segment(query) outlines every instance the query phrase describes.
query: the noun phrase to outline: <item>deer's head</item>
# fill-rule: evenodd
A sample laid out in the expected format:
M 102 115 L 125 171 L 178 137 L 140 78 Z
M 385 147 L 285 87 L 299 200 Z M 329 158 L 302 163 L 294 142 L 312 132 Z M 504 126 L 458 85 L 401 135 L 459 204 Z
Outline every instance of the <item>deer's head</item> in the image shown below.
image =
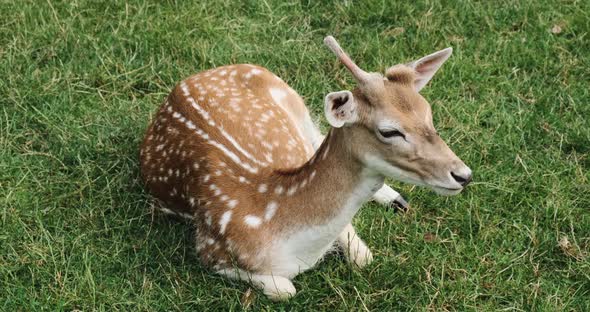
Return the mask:
M 326 45 L 334 52 L 351 73 L 358 83 L 356 89 L 329 93 L 325 99 L 325 113 L 328 121 L 332 127 L 341 129 L 345 134 L 353 155 L 367 167 L 387 176 L 409 183 L 430 187 L 439 194 L 450 195 L 458 194 L 471 180 L 472 172 L 454 153 L 439 136 L 433 124 L 431 108 L 428 102 L 418 92 L 423 88 L 452 53 L 452 49 L 448 48 L 434 53 L 407 64 L 394 66 L 388 69 L 385 74 L 366 72 L 357 66 L 340 47 L 333 37 L 329 36 L 325 40 Z

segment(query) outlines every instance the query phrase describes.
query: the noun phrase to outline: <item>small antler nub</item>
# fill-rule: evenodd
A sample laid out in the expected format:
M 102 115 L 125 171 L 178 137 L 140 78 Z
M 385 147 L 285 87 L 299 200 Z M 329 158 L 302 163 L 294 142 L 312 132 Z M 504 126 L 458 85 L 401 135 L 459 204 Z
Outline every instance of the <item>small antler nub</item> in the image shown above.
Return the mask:
M 355 64 L 349 56 L 345 53 L 336 40 L 333 36 L 328 36 L 324 38 L 324 42 L 328 47 L 338 58 L 349 70 L 355 78 L 360 82 L 365 82 L 370 79 L 370 75 Z

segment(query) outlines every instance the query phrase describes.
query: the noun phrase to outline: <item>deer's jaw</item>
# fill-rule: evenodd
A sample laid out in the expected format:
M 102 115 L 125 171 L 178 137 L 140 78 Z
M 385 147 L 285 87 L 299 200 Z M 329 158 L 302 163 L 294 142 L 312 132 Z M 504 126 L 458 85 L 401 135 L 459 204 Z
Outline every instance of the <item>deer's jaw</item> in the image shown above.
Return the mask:
M 430 188 L 438 194 L 447 196 L 459 194 L 463 190 L 462 186 L 448 179 L 440 179 L 433 176 L 424 176 L 399 168 L 379 157 L 369 153 L 363 154 L 363 162 L 367 168 L 381 175 L 403 182 L 411 184 Z

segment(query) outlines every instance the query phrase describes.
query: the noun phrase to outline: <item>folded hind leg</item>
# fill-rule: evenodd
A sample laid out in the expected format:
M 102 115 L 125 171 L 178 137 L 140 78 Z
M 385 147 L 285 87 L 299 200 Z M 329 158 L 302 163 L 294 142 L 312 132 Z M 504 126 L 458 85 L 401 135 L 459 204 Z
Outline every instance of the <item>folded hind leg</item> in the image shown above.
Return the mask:
M 251 283 L 255 287 L 262 289 L 263 293 L 272 300 L 277 301 L 282 301 L 288 299 L 296 294 L 296 290 L 292 282 L 288 278 L 280 276 L 255 274 L 239 269 L 227 268 L 216 272 L 231 279 L 246 281 Z

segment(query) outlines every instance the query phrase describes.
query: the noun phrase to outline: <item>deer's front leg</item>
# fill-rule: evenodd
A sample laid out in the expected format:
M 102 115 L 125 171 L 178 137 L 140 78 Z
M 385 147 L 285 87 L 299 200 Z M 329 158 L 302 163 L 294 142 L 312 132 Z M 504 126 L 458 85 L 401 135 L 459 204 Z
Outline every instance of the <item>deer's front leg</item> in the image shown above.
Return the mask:
M 362 268 L 366 265 L 372 262 L 373 257 L 371 252 L 367 246 L 358 236 L 353 226 L 349 223 L 344 229 L 338 237 L 338 241 L 339 245 L 343 248 L 344 252 L 346 258 L 349 263 L 353 263 Z
M 380 204 L 393 208 L 397 210 L 398 209 L 405 212 L 409 209 L 409 205 L 402 196 L 388 185 L 384 184 L 373 196 L 373 200 Z

